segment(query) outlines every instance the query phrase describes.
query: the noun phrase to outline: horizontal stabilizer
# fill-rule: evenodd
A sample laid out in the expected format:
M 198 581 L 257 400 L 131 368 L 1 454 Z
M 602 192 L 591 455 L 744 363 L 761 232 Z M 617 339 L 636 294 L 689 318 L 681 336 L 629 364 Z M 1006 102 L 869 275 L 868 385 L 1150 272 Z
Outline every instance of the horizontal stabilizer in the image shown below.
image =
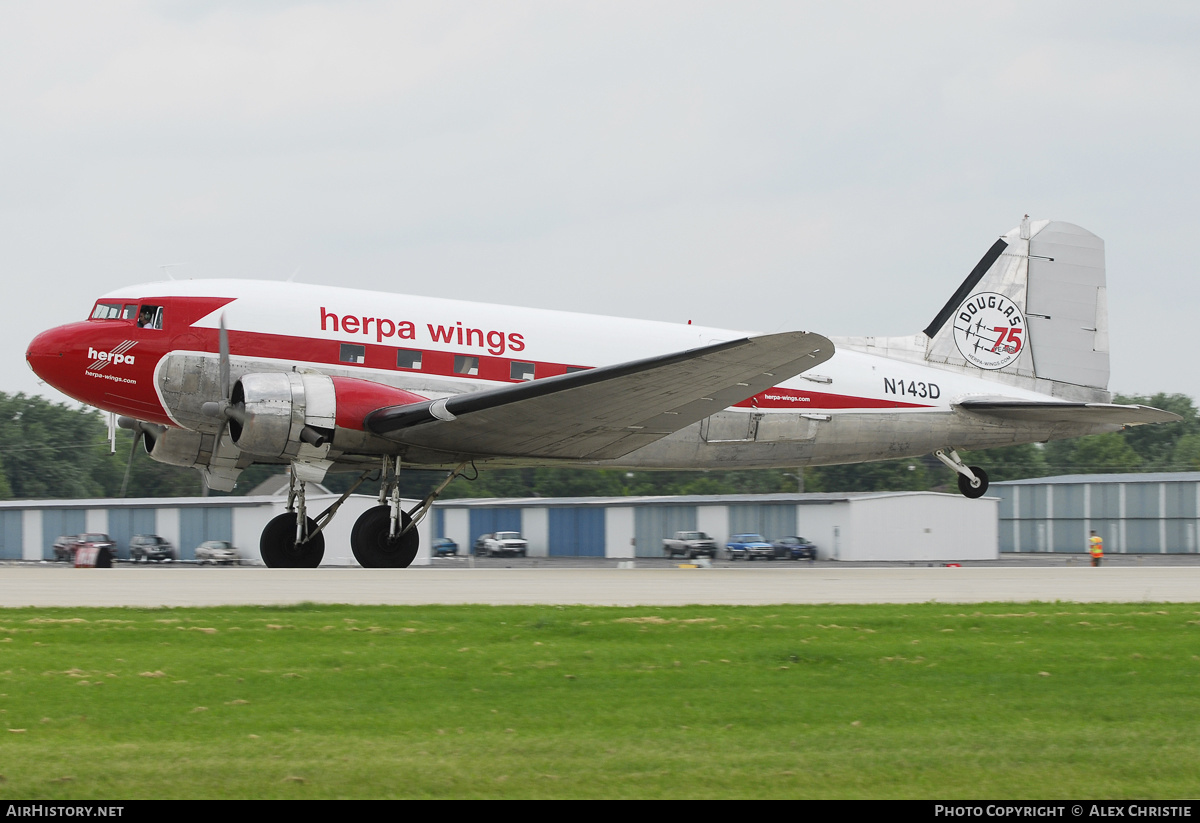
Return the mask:
M 691 350 L 430 401 L 383 408 L 366 415 L 365 429 L 398 442 L 464 456 L 481 455 L 578 459 L 610 459 L 620 457 L 757 394 L 830 359 L 835 345 L 820 334 L 790 332 L 733 340 Z
M 1042 402 L 991 397 L 966 399 L 954 404 L 957 408 L 991 417 L 1012 421 L 1031 423 L 1067 423 L 1131 425 L 1178 422 L 1183 418 L 1171 412 L 1141 405 L 1129 405 L 1046 401 Z

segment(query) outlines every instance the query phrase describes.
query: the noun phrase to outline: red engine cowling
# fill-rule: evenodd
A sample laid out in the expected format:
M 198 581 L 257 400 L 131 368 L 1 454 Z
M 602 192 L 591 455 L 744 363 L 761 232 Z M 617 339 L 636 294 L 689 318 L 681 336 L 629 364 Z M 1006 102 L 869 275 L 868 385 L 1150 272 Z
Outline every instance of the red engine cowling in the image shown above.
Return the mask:
M 241 419 L 230 419 L 230 433 L 239 449 L 255 455 L 276 458 L 296 458 L 302 445 L 320 446 L 331 441 L 337 428 L 363 431 L 363 420 L 368 413 L 382 407 L 422 402 L 428 398 L 400 389 L 362 379 L 293 372 L 269 372 L 245 375 L 235 384 L 231 399 L 233 405 L 245 409 Z

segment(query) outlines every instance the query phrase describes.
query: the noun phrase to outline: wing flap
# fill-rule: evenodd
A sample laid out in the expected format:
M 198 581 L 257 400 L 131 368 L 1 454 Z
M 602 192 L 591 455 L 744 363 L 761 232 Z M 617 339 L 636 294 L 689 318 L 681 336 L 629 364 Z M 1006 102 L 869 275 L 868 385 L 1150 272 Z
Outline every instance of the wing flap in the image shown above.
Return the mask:
M 620 457 L 823 363 L 835 352 L 833 343 L 821 335 L 801 331 L 732 340 L 682 352 L 426 402 L 378 409 L 364 420 L 365 429 L 398 442 L 466 456 L 487 456 L 610 459 Z
M 1131 425 L 1177 422 L 1182 419 L 1178 414 L 1147 406 L 1137 405 L 1044 401 L 1030 401 L 1002 398 L 973 398 L 960 401 L 953 405 L 966 411 L 1011 421 L 1034 423 L 1069 423 Z

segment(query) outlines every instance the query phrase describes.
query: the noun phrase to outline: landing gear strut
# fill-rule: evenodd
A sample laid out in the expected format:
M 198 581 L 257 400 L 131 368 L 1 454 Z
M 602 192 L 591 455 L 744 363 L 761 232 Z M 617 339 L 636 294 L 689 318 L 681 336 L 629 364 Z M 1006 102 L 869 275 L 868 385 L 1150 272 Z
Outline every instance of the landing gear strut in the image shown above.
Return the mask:
M 427 497 L 407 512 L 402 509 L 398 482 L 400 463 L 399 458 L 384 457 L 383 476 L 378 505 L 364 512 L 355 523 L 351 535 L 351 547 L 357 561 L 365 568 L 407 568 L 414 560 L 419 548 L 419 535 L 415 527 L 425 516 L 436 498 L 467 464 L 463 463 L 449 473 L 443 482 Z
M 288 511 L 272 519 L 263 530 L 260 539 L 260 552 L 265 564 L 273 568 L 316 568 L 320 563 L 324 553 L 324 537 L 317 523 L 306 515 L 305 500 L 305 482 L 297 479 L 294 470 L 290 477 Z
M 946 450 L 937 450 L 933 455 L 939 460 L 958 474 L 958 486 L 961 493 L 967 498 L 974 499 L 982 497 L 987 491 L 989 485 L 988 474 L 979 467 L 965 465 L 953 448 Z

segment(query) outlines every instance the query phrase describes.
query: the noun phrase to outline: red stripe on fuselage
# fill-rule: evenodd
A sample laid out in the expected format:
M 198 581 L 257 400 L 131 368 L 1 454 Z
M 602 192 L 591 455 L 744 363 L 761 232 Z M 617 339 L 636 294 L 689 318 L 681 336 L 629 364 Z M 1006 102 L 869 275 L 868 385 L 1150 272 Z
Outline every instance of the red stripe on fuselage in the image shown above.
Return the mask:
M 491 382 L 514 383 L 524 381 L 512 377 L 512 365 L 516 363 L 533 365 L 535 378 L 559 375 L 581 367 L 560 363 L 490 355 L 469 351 L 446 351 L 421 348 L 417 346 L 400 346 L 306 338 L 256 332 L 229 331 L 231 354 L 243 357 L 259 357 L 342 367 L 474 379 Z M 852 409 L 908 409 L 931 408 L 929 404 L 908 403 L 895 400 L 780 388 L 773 388 L 735 405 L 740 408 L 811 410 Z M 403 369 L 396 366 L 398 351 L 421 352 L 421 369 Z M 473 375 L 459 373 L 454 370 L 456 356 L 478 358 L 478 373 Z M 340 360 L 342 345 L 360 346 L 363 350 L 363 363 Z M 216 339 L 216 330 L 197 330 Z
M 791 409 L 802 411 L 813 409 L 823 410 L 836 409 L 931 408 L 929 404 L 917 404 L 885 399 L 796 390 L 785 388 L 775 387 L 737 404 L 737 408 L 780 409 Z

